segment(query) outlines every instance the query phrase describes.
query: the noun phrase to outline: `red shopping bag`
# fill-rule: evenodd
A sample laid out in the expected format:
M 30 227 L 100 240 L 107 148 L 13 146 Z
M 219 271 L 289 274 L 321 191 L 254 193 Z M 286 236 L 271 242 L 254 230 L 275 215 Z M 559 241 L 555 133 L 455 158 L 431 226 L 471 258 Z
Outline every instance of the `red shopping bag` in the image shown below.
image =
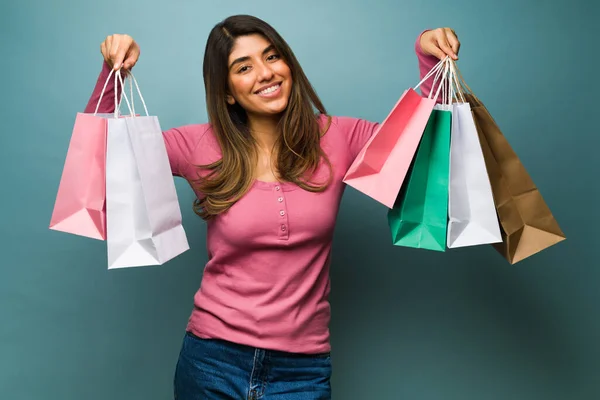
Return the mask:
M 439 90 L 434 98 L 424 98 L 415 91 L 424 81 L 434 74 L 439 74 L 445 65 L 445 61 L 440 61 L 423 79 L 415 88 L 411 88 L 405 91 L 392 110 L 360 152 L 348 170 L 343 181 L 347 184 L 391 209 L 392 208 L 408 172 L 426 126 L 439 94 Z

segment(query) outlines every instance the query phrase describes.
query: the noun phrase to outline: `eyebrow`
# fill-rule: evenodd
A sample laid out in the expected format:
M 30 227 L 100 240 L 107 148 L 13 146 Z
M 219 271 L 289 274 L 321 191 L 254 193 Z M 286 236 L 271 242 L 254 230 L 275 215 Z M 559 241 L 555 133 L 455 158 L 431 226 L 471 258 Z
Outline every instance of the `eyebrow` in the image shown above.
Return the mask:
M 229 69 L 233 68 L 236 64 L 244 62 L 250 60 L 250 57 L 248 56 L 243 56 L 245 57 L 240 57 L 236 59 L 230 64 Z M 262 53 L 263 56 L 268 53 L 275 49 L 275 47 L 274 45 L 270 45 L 264 49 Z

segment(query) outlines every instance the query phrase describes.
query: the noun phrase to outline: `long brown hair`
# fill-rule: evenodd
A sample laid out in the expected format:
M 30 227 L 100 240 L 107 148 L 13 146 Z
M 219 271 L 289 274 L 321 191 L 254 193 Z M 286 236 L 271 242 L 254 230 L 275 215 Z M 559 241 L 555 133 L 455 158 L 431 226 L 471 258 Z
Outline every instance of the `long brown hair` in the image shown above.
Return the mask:
M 194 212 L 206 220 L 226 211 L 248 191 L 254 182 L 254 173 L 258 156 L 256 143 L 247 126 L 247 114 L 237 102 L 233 105 L 227 104 L 228 84 L 228 59 L 237 37 L 253 34 L 259 34 L 266 38 L 289 66 L 292 74 L 292 86 L 288 105 L 282 114 L 278 126 L 280 132 L 274 150 L 277 157 L 275 166 L 280 180 L 297 184 L 300 188 L 314 192 L 324 191 L 331 181 L 332 171 L 331 165 L 320 145 L 321 136 L 329 128 L 330 118 L 322 131 L 315 110 L 322 115 L 327 115 L 326 110 L 306 76 L 289 46 L 273 27 L 256 17 L 245 15 L 230 16 L 216 25 L 209 34 L 204 55 L 203 72 L 209 121 L 221 150 L 222 158 L 212 164 L 196 166 L 209 172 L 201 175 L 193 183 L 202 196 L 194 201 Z M 319 166 L 322 159 L 329 169 L 329 178 L 324 184 L 311 182 L 312 176 Z

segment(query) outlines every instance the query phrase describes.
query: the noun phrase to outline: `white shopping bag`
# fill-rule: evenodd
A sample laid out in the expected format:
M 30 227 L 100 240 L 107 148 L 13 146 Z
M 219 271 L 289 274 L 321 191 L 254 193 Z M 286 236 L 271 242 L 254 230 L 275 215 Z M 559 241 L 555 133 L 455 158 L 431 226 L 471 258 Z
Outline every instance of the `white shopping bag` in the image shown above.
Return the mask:
M 106 167 L 106 197 L 108 269 L 162 264 L 190 249 L 182 223 L 182 218 L 173 177 L 171 171 L 161 128 L 157 117 L 149 115 L 135 79 L 131 73 L 129 79 L 134 81 L 147 116 L 136 116 L 126 96 L 122 95 L 131 111 L 130 116 L 108 119 Z M 123 87 L 120 71 L 116 71 L 115 78 L 120 80 Z M 116 106 L 115 115 L 119 112 Z
M 461 87 L 456 80 L 456 65 L 452 62 L 451 73 L 456 86 L 459 103 L 452 104 L 452 123 L 450 157 L 449 201 L 449 219 L 447 235 L 447 247 L 453 248 L 503 242 L 491 187 L 481 146 L 469 103 L 465 102 Z

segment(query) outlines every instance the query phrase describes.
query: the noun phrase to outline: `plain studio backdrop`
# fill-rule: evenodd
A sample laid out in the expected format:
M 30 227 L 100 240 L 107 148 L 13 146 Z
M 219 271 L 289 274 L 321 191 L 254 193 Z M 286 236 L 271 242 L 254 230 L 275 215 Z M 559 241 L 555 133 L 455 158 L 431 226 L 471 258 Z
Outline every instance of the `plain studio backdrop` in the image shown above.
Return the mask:
M 597 248 L 600 223 L 598 185 L 600 139 L 595 114 L 597 91 L 597 2 L 586 0 L 540 2 L 532 0 L 480 1 L 236 1 L 38 1 L 2 1 L 0 12 L 2 89 L 0 261 L 0 398 L 4 400 L 160 400 L 172 398 L 173 370 L 206 258 L 205 225 L 191 210 L 193 195 L 185 180 L 175 180 L 191 250 L 163 266 L 107 271 L 105 243 L 47 229 L 76 113 L 83 110 L 101 67 L 100 42 L 111 33 L 129 33 L 141 44 L 141 59 L 134 70 L 151 114 L 158 116 L 163 128 L 207 121 L 201 69 L 207 35 L 215 23 L 232 14 L 251 13 L 271 23 L 287 39 L 330 113 L 382 121 L 403 91 L 419 82 L 414 41 L 424 28 L 454 27 L 463 45 L 458 64 L 470 86 L 486 105 L 533 178 L 568 239 L 512 267 L 489 245 L 439 253 L 392 246 L 384 207 L 349 187 L 344 197 L 335 234 L 332 271 L 333 399 L 488 400 L 600 399 L 600 381 L 596 379 L 600 365 L 600 275 Z

